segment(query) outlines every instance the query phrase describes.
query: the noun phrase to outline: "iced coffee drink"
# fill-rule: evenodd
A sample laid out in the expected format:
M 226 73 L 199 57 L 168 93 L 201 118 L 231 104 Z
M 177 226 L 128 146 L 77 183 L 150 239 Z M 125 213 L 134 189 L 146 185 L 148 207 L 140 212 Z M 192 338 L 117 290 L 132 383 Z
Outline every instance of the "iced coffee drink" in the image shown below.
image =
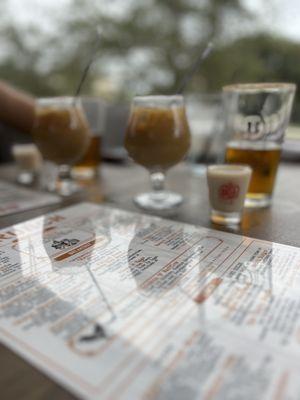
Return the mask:
M 52 161 L 59 165 L 65 164 L 72 165 L 82 157 L 87 149 L 90 140 L 90 136 L 88 124 L 81 108 L 76 105 L 59 103 L 48 104 L 44 103 L 36 108 L 36 115 L 35 122 L 32 134 L 35 141 L 45 159 Z
M 133 103 L 129 119 L 125 140 L 125 146 L 130 157 L 137 163 L 149 170 L 152 187 L 152 191 L 140 194 L 134 198 L 135 203 L 140 207 L 147 210 L 159 212 L 163 212 L 173 210 L 182 203 L 182 196 L 176 193 L 164 190 L 165 173 L 168 169 L 181 161 L 188 151 L 190 144 L 190 134 L 185 111 L 184 100 L 181 95 L 175 95 L 173 96 L 155 96 L 135 97 Z
M 249 166 L 239 165 L 214 165 L 208 167 L 207 174 L 207 178 L 209 193 L 209 198 L 211 206 L 211 218 L 213 222 L 220 224 L 231 224 L 240 222 L 246 194 L 247 192 L 252 170 Z
M 143 166 L 149 170 L 166 170 L 181 161 L 188 151 L 190 143 L 190 135 L 184 107 L 175 106 L 170 108 L 156 107 L 144 107 L 140 106 L 133 109 L 128 126 L 125 142 L 125 146 L 130 157 L 137 163 Z
M 47 188 L 50 190 L 56 190 L 61 196 L 68 196 L 81 189 L 73 180 L 71 174 L 71 166 L 75 164 L 85 153 L 90 142 L 90 133 L 87 121 L 79 99 L 70 97 L 59 97 L 55 98 L 48 98 L 36 100 L 35 119 L 32 135 L 36 143 L 44 158 L 57 164 L 58 166 L 58 177 L 54 189 L 52 184 Z

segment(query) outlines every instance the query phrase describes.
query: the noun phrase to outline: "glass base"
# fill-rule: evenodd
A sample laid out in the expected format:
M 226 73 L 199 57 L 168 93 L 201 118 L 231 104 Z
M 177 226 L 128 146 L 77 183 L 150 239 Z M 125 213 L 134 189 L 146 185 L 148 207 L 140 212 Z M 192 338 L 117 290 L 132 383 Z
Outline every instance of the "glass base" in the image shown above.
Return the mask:
M 183 197 L 180 194 L 168 191 L 158 191 L 156 192 L 152 192 L 144 193 L 137 195 L 134 199 L 134 203 L 139 207 L 145 210 L 154 211 L 164 211 L 176 209 L 183 201 Z
M 271 195 L 263 193 L 249 193 L 246 195 L 245 206 L 245 207 L 250 208 L 261 208 L 268 207 L 271 205 L 272 199 Z
M 97 175 L 97 167 L 91 167 L 75 166 L 72 170 L 72 176 L 77 179 L 88 180 L 95 178 Z
M 54 186 L 49 186 L 49 190 L 52 191 L 56 192 L 58 194 L 63 197 L 68 197 L 73 195 L 82 191 L 82 187 L 78 185 L 75 181 L 71 180 L 57 180 L 57 181 Z
M 229 226 L 230 225 L 236 225 L 240 223 L 241 221 L 241 213 L 239 212 L 224 212 L 211 209 L 211 221 L 216 224 Z
M 33 184 L 36 178 L 36 176 L 33 172 L 29 171 L 22 171 L 18 174 L 17 178 L 17 182 L 23 185 L 29 185 Z
M 68 197 L 78 193 L 82 191 L 81 187 L 77 182 L 73 180 L 71 173 L 71 167 L 68 165 L 60 165 L 58 168 L 58 175 L 55 184 L 55 190 L 57 194 L 64 197 Z

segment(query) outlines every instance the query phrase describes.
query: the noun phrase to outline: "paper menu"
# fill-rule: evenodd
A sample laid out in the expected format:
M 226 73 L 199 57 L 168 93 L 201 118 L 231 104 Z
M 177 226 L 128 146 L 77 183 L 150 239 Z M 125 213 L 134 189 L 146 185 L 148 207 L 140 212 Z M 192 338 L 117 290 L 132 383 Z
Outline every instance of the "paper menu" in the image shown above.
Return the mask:
M 0 232 L 0 337 L 7 345 L 82 398 L 99 399 L 255 399 L 300 399 L 300 382 L 297 374 L 300 364 L 300 296 L 299 285 L 300 249 L 151 217 L 85 203 L 16 225 Z
M 6 215 L 12 214 L 52 204 L 59 203 L 61 198 L 55 195 L 47 193 L 39 192 L 27 189 L 11 183 L 0 181 L 0 217 Z

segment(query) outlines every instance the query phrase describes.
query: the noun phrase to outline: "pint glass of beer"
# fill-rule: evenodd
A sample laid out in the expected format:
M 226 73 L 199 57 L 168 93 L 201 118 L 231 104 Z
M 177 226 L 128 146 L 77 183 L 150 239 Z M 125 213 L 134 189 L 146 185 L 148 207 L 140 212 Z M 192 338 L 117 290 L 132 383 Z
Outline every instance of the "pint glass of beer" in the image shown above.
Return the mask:
M 100 99 L 96 97 L 82 97 L 81 100 L 82 104 L 89 126 L 91 134 L 91 139 L 90 144 L 82 158 L 75 165 L 73 169 L 73 174 L 77 179 L 88 180 L 96 177 L 101 160 L 101 141 L 104 131 L 106 112 L 106 104 Z
M 296 86 L 289 83 L 260 83 L 256 84 L 236 84 L 223 87 L 223 93 L 227 141 L 225 158 L 228 163 L 249 165 L 253 171 L 245 203 L 246 207 L 265 207 L 270 205 L 281 152 L 281 145 L 284 139 L 285 131 L 289 122 Z

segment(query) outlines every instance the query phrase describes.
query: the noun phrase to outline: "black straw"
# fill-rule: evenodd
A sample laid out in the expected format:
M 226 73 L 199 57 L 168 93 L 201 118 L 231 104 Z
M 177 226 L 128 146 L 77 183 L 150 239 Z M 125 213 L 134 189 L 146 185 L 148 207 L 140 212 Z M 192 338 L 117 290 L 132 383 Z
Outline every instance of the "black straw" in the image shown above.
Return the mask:
M 76 102 L 76 99 L 79 95 L 81 91 L 83 84 L 86 78 L 92 64 L 95 60 L 97 57 L 97 51 L 98 51 L 100 47 L 99 37 L 99 33 L 97 30 L 97 38 L 90 57 L 88 62 L 85 67 L 83 71 L 78 85 L 75 94 L 75 99 L 74 99 Z
M 200 54 L 185 75 L 177 90 L 176 94 L 182 94 L 185 90 L 188 84 L 192 78 L 195 73 L 204 61 L 209 55 L 211 52 L 213 48 L 213 43 L 209 42 L 202 53 Z

